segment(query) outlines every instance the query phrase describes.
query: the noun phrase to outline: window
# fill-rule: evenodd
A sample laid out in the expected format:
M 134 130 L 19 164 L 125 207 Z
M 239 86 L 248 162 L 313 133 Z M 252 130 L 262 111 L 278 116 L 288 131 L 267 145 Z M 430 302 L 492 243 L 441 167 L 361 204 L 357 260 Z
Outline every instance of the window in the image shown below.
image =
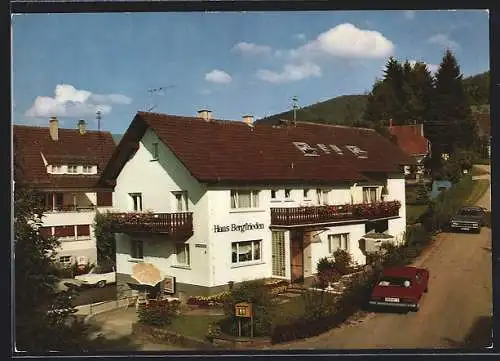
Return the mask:
M 153 160 L 158 160 L 159 158 L 159 147 L 158 143 L 153 143 L 152 146 L 152 150 Z
M 317 189 L 316 191 L 317 197 L 317 201 L 319 205 L 324 205 L 328 204 L 328 197 L 329 191 L 327 190 L 321 189 Z
M 232 263 L 235 264 L 254 261 L 257 261 L 261 259 L 261 240 L 255 240 L 251 241 L 236 242 L 232 243 Z
M 259 192 L 255 191 L 233 190 L 231 193 L 231 208 L 258 208 L 258 198 Z
M 328 235 L 328 239 L 329 253 L 332 254 L 337 250 L 340 249 L 347 251 L 349 251 L 349 234 L 347 233 L 343 233 L 345 234 L 340 234 Z
M 88 165 L 83 165 L 82 172 L 85 173 L 91 173 L 92 171 L 92 166 Z
M 67 173 L 76 174 L 78 169 L 79 168 L 75 165 L 68 165 L 67 168 Z
M 176 251 L 176 256 L 177 264 L 185 266 L 189 266 L 190 262 L 190 259 L 189 244 L 185 243 L 179 243 L 175 245 Z
M 304 189 L 303 192 L 303 198 L 305 199 L 309 199 L 309 194 L 310 190 L 308 189 Z
M 175 197 L 176 205 L 175 205 L 177 213 L 178 212 L 187 212 L 188 210 L 188 196 L 187 191 L 182 191 L 178 192 L 173 192 L 173 193 Z
M 136 211 L 142 211 L 142 194 L 140 193 L 131 193 L 130 195 L 132 199 L 133 205 L 133 210 Z
M 63 256 L 59 257 L 59 263 L 64 264 L 62 265 L 67 265 L 71 264 L 71 256 Z
M 52 173 L 61 173 L 62 171 L 62 167 L 59 165 L 52 165 Z
M 289 189 L 285 189 L 285 199 L 290 199 L 291 195 L 291 190 Z
M 377 188 L 375 187 L 363 187 L 363 203 L 373 203 L 377 202 Z
M 275 190 L 271 190 L 271 199 L 276 199 L 277 195 L 277 191 Z
M 143 259 L 143 241 L 141 240 L 132 240 L 131 243 L 131 249 L 130 254 L 131 258 L 138 259 Z

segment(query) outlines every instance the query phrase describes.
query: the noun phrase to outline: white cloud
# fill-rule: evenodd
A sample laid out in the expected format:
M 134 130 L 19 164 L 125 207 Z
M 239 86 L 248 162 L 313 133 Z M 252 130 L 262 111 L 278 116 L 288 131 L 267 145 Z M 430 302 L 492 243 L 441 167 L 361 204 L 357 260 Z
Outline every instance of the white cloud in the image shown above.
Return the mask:
M 215 69 L 205 74 L 205 80 L 211 82 L 219 84 L 228 84 L 232 81 L 232 77 L 227 73 L 223 71 L 218 69 Z
M 448 48 L 452 50 L 460 49 L 460 45 L 455 41 L 451 39 L 448 35 L 439 33 L 441 34 L 436 34 L 432 36 L 428 39 L 428 42 L 434 44 L 439 45 L 443 47 Z
M 392 54 L 394 50 L 394 44 L 379 32 L 371 30 L 362 30 L 349 23 L 345 23 L 336 26 L 322 33 L 314 40 L 296 49 L 290 51 L 291 58 L 309 58 L 320 55 L 326 55 L 353 58 L 384 58 Z
M 417 62 L 424 63 L 429 71 L 432 73 L 436 73 L 439 67 L 439 65 L 427 63 L 422 61 L 413 60 L 409 60 L 410 65 L 413 67 L 414 67 Z
M 294 37 L 296 40 L 302 41 L 305 41 L 306 39 L 306 35 L 302 33 L 298 33 L 300 34 L 295 34 Z
M 234 51 L 237 51 L 245 55 L 259 55 L 270 54 L 272 50 L 270 46 L 244 42 L 237 43 L 233 48 Z
M 415 18 L 416 11 L 414 10 L 406 10 L 408 11 L 404 11 L 404 14 L 405 18 L 411 20 Z
M 299 65 L 290 64 L 286 64 L 281 72 L 276 72 L 265 69 L 258 70 L 256 76 L 261 80 L 277 84 L 280 83 L 284 83 L 302 80 L 312 77 L 319 77 L 322 75 L 320 67 L 316 64 L 310 62 L 306 62 Z
M 25 112 L 25 115 L 31 117 L 41 117 L 46 118 L 51 116 L 66 117 L 81 117 L 94 115 L 98 110 L 103 114 L 109 114 L 112 109 L 112 104 L 130 104 L 132 100 L 127 96 L 120 94 L 95 94 L 86 90 L 77 90 L 74 86 L 67 84 L 60 84 L 55 87 L 54 97 L 38 96 L 35 100 L 30 109 Z

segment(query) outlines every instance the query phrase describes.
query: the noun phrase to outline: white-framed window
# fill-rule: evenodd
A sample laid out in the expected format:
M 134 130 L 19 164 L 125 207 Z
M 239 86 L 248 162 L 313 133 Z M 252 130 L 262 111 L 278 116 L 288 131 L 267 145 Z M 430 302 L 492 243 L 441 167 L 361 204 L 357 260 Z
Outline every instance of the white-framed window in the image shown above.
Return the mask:
M 327 205 L 328 203 L 328 199 L 329 191 L 327 190 L 318 188 L 316 191 L 316 195 L 318 204 L 321 205 Z
M 76 165 L 68 165 L 67 168 L 67 173 L 74 174 L 76 174 L 78 171 L 78 166 Z
M 231 208 L 235 209 L 236 208 L 258 208 L 259 204 L 259 191 L 253 190 L 231 190 Z
M 187 243 L 178 243 L 175 245 L 176 257 L 176 261 L 178 265 L 187 266 L 191 265 L 190 264 L 190 250 L 189 246 L 191 246 Z
M 284 194 L 285 192 L 285 199 L 290 199 L 291 195 L 291 189 L 285 189 Z
M 142 194 L 140 193 L 130 193 L 130 196 L 132 200 L 132 207 L 134 211 L 142 211 Z
M 271 199 L 276 199 L 277 197 L 277 190 L 271 190 Z
M 303 197 L 305 200 L 309 200 L 310 198 L 310 189 L 303 189 Z
M 141 240 L 131 240 L 131 247 L 130 254 L 131 258 L 136 259 L 143 259 L 143 241 Z
M 88 165 L 83 165 L 82 170 L 83 173 L 91 173 L 92 171 L 92 166 Z
M 261 248 L 262 240 L 251 240 L 253 241 L 248 241 L 232 242 L 232 264 L 239 264 L 249 262 L 258 261 L 262 259 L 261 254 Z
M 62 173 L 62 166 L 60 165 L 52 165 L 51 168 L 51 172 L 54 173 Z
M 175 208 L 177 212 L 187 212 L 189 207 L 188 206 L 188 195 L 187 191 L 175 191 L 177 192 L 172 192 L 175 198 Z
M 378 198 L 377 197 L 377 187 L 363 187 L 363 203 L 373 203 L 377 202 Z
M 328 241 L 329 253 L 332 254 L 337 250 L 340 249 L 347 251 L 349 251 L 349 233 L 343 233 L 341 234 L 334 234 L 328 235 Z
M 70 265 L 71 263 L 71 256 L 62 256 L 60 257 L 59 258 L 59 263 L 63 265 Z
M 159 158 L 159 144 L 157 143 L 152 143 L 152 152 L 153 160 L 158 160 Z

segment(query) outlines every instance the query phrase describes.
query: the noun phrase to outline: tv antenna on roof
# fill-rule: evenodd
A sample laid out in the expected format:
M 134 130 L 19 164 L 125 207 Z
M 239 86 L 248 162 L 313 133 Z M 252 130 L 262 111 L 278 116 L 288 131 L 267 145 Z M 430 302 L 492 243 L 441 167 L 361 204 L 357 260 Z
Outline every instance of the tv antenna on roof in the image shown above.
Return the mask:
M 102 119 L 101 113 L 102 115 L 101 111 L 97 110 L 99 111 L 96 111 L 96 117 L 98 125 L 98 130 L 100 133 L 101 128 L 100 130 L 101 119 Z
M 298 108 L 297 104 L 298 98 L 297 96 L 293 96 L 292 98 L 293 106 L 293 122 L 295 125 L 296 121 L 296 113 Z
M 150 96 L 164 95 L 164 90 L 176 87 L 176 85 L 169 85 L 167 86 L 163 86 L 155 88 L 152 88 L 148 89 L 148 92 Z M 148 106 L 146 110 L 148 113 L 157 107 L 157 104 L 153 104 L 149 106 Z

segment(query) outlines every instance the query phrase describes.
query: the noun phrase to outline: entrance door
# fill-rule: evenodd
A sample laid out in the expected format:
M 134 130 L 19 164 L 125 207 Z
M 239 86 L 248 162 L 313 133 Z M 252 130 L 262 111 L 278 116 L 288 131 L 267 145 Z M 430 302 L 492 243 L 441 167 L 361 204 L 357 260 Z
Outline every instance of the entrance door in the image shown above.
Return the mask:
M 286 277 L 285 258 L 285 237 L 283 231 L 272 231 L 272 275 L 279 277 Z
M 299 232 L 291 232 L 290 237 L 291 237 L 290 241 L 291 245 L 291 281 L 296 282 L 303 281 L 304 277 L 304 265 L 303 242 L 303 234 Z

